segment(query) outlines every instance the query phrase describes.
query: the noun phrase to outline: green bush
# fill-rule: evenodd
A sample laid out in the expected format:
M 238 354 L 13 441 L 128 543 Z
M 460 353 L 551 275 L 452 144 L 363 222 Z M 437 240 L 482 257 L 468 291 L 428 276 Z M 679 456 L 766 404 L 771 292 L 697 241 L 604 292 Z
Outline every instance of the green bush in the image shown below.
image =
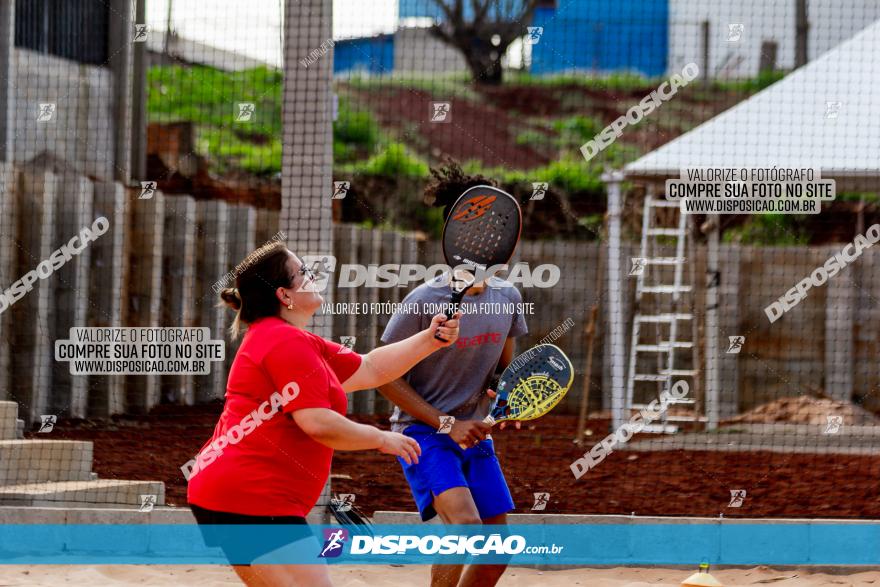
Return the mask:
M 543 167 L 536 168 L 526 174 L 534 179 L 530 181 L 541 181 L 550 183 L 551 188 L 561 189 L 570 194 L 585 193 L 600 195 L 604 193 L 604 185 L 600 178 L 602 171 L 582 160 L 572 159 L 565 159 L 554 161 Z
M 381 152 L 372 157 L 363 164 L 356 165 L 354 173 L 391 177 L 427 178 L 430 169 L 427 164 L 415 155 L 410 154 L 406 146 L 401 143 L 390 143 Z
M 276 137 L 271 138 L 263 144 L 256 144 L 242 139 L 234 132 L 227 128 L 216 128 L 208 126 L 200 126 L 196 134 L 196 152 L 209 155 L 214 165 L 214 170 L 222 173 L 229 171 L 232 166 L 257 175 L 269 175 L 281 171 L 282 148 L 280 139 Z
M 373 149 L 378 139 L 378 125 L 369 111 L 353 111 L 342 103 L 340 107 L 338 118 L 333 124 L 333 132 L 334 142 L 355 145 L 368 149 Z
M 581 144 L 595 137 L 603 128 L 600 122 L 592 118 L 580 115 L 578 115 L 554 121 L 552 128 L 565 137 L 571 137 Z
M 596 90 L 609 90 L 626 92 L 649 88 L 656 85 L 659 81 L 632 73 L 614 73 L 602 76 L 592 76 L 581 74 L 536 75 L 527 73 L 508 75 L 506 84 L 514 85 L 554 87 L 578 86 Z
M 796 215 L 770 214 L 752 215 L 743 225 L 724 231 L 724 242 L 734 242 L 746 245 L 773 246 L 786 246 L 803 245 L 809 243 L 809 235 L 802 224 L 803 217 Z
M 530 146 L 536 148 L 545 148 L 553 145 L 553 138 L 539 131 L 533 130 L 526 130 L 517 134 L 515 141 L 517 145 L 526 146 Z
M 588 163 L 581 159 L 569 158 L 555 161 L 546 165 L 528 170 L 513 170 L 501 167 L 484 168 L 476 161 L 470 160 L 461 165 L 465 173 L 474 175 L 478 174 L 494 179 L 502 184 L 524 184 L 530 188 L 531 182 L 540 181 L 549 183 L 552 189 L 560 189 L 569 194 L 583 194 L 599 196 L 604 195 L 604 185 L 601 179 L 601 169 Z
M 782 71 L 776 71 L 766 70 L 759 73 L 756 77 L 743 80 L 725 81 L 714 81 L 711 86 L 713 89 L 739 92 L 754 93 L 760 91 L 784 78 L 787 72 Z
M 198 125 L 207 125 L 220 127 L 235 126 L 247 131 L 264 135 L 281 135 L 281 109 L 282 75 L 280 71 L 263 67 L 236 72 L 226 72 L 203 66 L 182 67 L 175 66 L 156 66 L 149 69 L 147 76 L 148 90 L 147 109 L 150 122 L 165 122 L 190 121 Z M 238 103 L 251 102 L 255 104 L 252 120 L 248 122 L 235 122 Z
M 202 66 L 183 67 L 175 66 L 154 66 L 148 70 L 147 114 L 150 122 L 164 123 L 186 121 L 193 123 L 195 130 L 196 152 L 209 159 L 212 171 L 226 172 L 234 168 L 261 175 L 276 173 L 281 170 L 281 109 L 282 75 L 280 71 L 263 67 L 237 72 L 225 72 Z M 253 118 L 247 122 L 237 122 L 238 104 L 243 102 L 255 103 Z

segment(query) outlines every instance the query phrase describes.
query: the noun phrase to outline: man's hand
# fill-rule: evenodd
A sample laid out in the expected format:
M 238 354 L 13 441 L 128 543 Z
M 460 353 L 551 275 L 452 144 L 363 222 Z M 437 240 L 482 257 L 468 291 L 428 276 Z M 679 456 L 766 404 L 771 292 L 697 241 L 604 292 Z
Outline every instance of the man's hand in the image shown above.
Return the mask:
M 473 446 L 485 439 L 486 435 L 490 433 L 491 429 L 490 425 L 480 421 L 474 420 L 455 420 L 449 433 L 450 438 L 460 445 L 467 447 Z
M 494 399 L 497 394 L 494 390 L 488 388 L 487 394 L 490 398 Z M 499 429 L 503 430 L 507 426 L 507 421 L 502 421 L 499 426 Z M 521 429 L 522 421 L 515 421 L 515 427 L 517 430 Z

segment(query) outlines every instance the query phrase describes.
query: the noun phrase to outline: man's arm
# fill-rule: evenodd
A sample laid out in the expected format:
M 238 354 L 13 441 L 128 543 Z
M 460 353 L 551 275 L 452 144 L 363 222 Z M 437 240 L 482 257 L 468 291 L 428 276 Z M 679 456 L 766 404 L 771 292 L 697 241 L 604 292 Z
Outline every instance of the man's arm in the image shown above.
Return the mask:
M 515 345 L 515 339 L 508 337 L 505 341 L 496 371 L 502 372 L 512 361 L 514 357 Z
M 448 415 L 426 402 L 404 379 L 397 379 L 378 388 L 379 392 L 387 399 L 398 407 L 418 420 L 432 427 L 440 429 L 441 424 L 440 418 Z M 469 446 L 484 439 L 492 427 L 480 421 L 466 420 L 456 420 L 449 435 L 455 442 Z

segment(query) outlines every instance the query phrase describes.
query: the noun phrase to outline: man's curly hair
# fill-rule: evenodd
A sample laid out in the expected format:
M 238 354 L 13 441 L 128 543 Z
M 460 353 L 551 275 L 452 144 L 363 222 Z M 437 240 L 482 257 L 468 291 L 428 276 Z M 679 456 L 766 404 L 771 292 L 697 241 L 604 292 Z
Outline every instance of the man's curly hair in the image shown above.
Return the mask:
M 430 170 L 431 178 L 424 191 L 424 200 L 427 205 L 444 208 L 443 217 L 445 221 L 455 201 L 469 188 L 480 185 L 488 185 L 497 187 L 497 182 L 481 175 L 466 175 L 459 165 L 452 161 L 447 161 L 445 165 Z

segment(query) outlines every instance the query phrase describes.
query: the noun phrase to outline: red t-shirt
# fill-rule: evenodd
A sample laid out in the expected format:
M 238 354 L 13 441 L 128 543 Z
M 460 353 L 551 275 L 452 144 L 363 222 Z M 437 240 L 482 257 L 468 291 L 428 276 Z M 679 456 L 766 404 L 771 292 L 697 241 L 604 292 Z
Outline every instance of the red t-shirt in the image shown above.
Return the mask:
M 212 510 L 249 515 L 304 516 L 314 507 L 329 475 L 333 450 L 309 437 L 293 420 L 292 412 L 306 408 L 329 408 L 344 416 L 347 409 L 347 397 L 341 386 L 361 365 L 361 356 L 345 347 L 293 326 L 279 318 L 263 318 L 249 327 L 233 362 L 228 379 L 225 405 L 212 437 L 202 448 L 190 473 L 187 498 L 190 503 Z

